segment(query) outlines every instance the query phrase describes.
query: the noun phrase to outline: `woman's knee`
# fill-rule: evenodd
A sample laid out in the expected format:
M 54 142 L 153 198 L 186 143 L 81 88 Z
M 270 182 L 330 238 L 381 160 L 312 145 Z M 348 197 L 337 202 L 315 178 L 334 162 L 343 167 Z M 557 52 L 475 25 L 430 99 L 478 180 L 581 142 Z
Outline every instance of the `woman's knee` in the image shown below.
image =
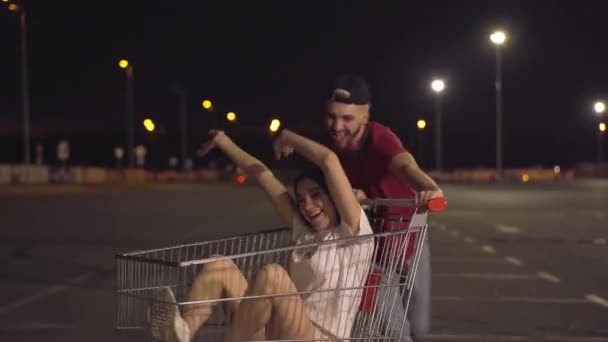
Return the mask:
M 204 265 L 204 266 L 199 273 L 200 274 L 204 273 L 212 275 L 215 274 L 220 274 L 224 272 L 232 272 L 238 269 L 234 262 L 229 259 L 223 259 L 221 260 L 213 261 Z M 212 257 L 222 257 L 222 255 L 212 255 Z
M 276 293 L 280 288 L 285 288 L 288 283 L 289 275 L 285 269 L 281 266 L 277 264 L 270 264 L 264 266 L 258 272 L 256 276 L 255 282 L 256 288 L 264 292 L 269 293 Z
M 269 264 L 262 267 L 258 273 L 258 278 L 261 278 L 265 280 L 275 281 L 289 276 L 288 275 L 287 271 L 281 266 L 277 264 Z

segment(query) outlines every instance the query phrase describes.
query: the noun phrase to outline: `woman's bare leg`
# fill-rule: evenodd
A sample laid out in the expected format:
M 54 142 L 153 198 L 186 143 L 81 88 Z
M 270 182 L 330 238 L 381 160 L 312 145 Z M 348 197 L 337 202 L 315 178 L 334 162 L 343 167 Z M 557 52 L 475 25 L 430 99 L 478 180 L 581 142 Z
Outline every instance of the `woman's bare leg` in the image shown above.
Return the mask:
M 223 298 L 235 298 L 235 300 L 226 301 L 226 308 L 228 313 L 233 314 L 237 309 L 240 303 L 240 299 L 244 294 L 248 285 L 247 281 L 236 265 L 230 260 L 220 260 L 205 265 L 203 269 L 197 276 L 192 286 L 189 296 L 189 301 L 194 301 L 213 300 Z M 203 303 L 185 306 L 182 316 L 190 329 L 191 338 L 195 335 L 197 331 L 209 318 L 216 303 Z
M 234 342 L 254 339 L 258 340 L 267 337 L 274 339 L 289 339 L 312 340 L 315 335 L 316 328 L 312 323 L 303 302 L 287 272 L 280 265 L 272 264 L 264 267 L 259 271 L 253 284 L 246 295 L 260 295 L 265 297 L 244 300 L 238 308 L 231 326 L 225 337 L 225 341 Z M 275 294 L 285 294 L 287 295 L 274 297 Z

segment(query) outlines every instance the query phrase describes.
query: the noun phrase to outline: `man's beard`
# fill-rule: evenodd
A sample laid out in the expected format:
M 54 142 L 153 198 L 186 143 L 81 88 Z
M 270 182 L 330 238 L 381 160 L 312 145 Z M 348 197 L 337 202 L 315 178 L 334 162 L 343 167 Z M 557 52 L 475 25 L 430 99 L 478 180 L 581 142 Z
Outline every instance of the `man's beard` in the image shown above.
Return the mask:
M 344 134 L 343 143 L 338 143 L 333 133 L 330 133 L 334 150 L 338 152 L 348 151 L 350 150 L 357 149 L 363 136 L 363 132 L 365 128 L 365 125 L 361 124 L 353 134 Z

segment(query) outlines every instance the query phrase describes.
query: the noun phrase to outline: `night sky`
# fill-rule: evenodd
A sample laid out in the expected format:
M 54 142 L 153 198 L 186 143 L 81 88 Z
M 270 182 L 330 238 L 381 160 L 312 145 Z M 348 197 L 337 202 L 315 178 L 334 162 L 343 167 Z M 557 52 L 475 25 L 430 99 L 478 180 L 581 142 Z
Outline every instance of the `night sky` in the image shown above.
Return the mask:
M 179 152 L 178 103 L 170 85 L 177 82 L 187 91 L 189 112 L 189 150 L 194 151 L 216 119 L 226 129 L 225 112 L 236 111 L 240 122 L 230 130 L 237 140 L 253 151 L 269 150 L 265 139 L 269 120 L 278 116 L 286 126 L 309 135 L 317 133 L 323 119 L 323 101 L 336 74 L 346 71 L 361 73 L 370 83 L 373 99 L 373 118 L 391 127 L 426 169 L 432 167 L 434 96 L 429 87 L 432 78 L 439 75 L 448 81 L 443 100 L 445 165 L 449 168 L 482 166 L 495 167 L 495 101 L 494 90 L 495 54 L 488 35 L 496 28 L 507 30 L 509 38 L 503 50 L 504 158 L 505 167 L 569 165 L 596 159 L 597 121 L 592 109 L 594 99 L 608 99 L 608 31 L 605 1 L 568 2 L 568 8 L 556 1 L 419 1 L 415 2 L 293 1 L 28 1 L 24 2 L 29 12 L 29 44 L 31 99 L 32 145 L 43 143 L 47 162 L 54 163 L 56 142 L 64 138 L 72 143 L 72 164 L 112 166 L 112 148 L 126 142 L 125 73 L 116 65 L 120 58 L 128 58 L 134 67 L 137 142 L 152 145 L 159 161 Z M 22 161 L 21 90 L 18 19 L 0 2 L 0 163 Z M 150 139 L 140 123 L 146 117 L 154 119 L 163 132 Z M 214 100 L 215 114 L 202 111 L 199 104 L 204 97 Z M 423 117 L 429 124 L 421 137 L 414 124 Z

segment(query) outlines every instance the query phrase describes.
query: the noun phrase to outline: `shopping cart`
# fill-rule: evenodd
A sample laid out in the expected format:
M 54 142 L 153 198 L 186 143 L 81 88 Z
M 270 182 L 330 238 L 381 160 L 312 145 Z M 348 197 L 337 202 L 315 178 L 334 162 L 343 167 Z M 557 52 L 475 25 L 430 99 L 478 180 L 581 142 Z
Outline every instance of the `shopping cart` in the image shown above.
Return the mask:
M 188 297 L 193 281 L 204 266 L 218 260 L 231 260 L 249 282 L 263 266 L 277 264 L 287 269 L 293 253 L 304 253 L 308 251 L 346 243 L 373 242 L 372 252 L 367 280 L 362 286 L 330 289 L 324 291 L 337 291 L 345 296 L 355 295 L 360 301 L 359 312 L 348 337 L 339 340 L 366 341 L 399 341 L 405 320 L 404 315 L 393 315 L 393 311 L 406 312 L 422 247 L 426 237 L 428 211 L 442 211 L 447 202 L 441 198 L 420 206 L 412 200 L 373 199 L 365 202 L 366 212 L 374 230 L 373 234 L 327 241 L 317 241 L 296 245 L 292 241 L 291 229 L 285 228 L 215 240 L 188 244 L 158 249 L 125 253 L 116 256 L 118 271 L 118 310 L 117 329 L 148 332 L 150 324 L 149 309 L 153 307 L 176 305 L 180 311 L 191 305 L 224 303 L 230 299 L 218 299 L 202 301 L 193 301 Z M 229 325 L 229 314 L 223 305 L 214 305 L 213 313 L 198 331 L 195 341 L 221 341 L 223 334 Z M 167 287 L 171 288 L 176 298 L 176 303 L 168 303 L 160 299 L 161 290 Z M 395 215 L 387 215 L 387 209 L 411 208 L 413 213 L 410 217 Z M 405 259 L 407 248 L 412 248 L 414 252 L 412 257 Z M 298 291 L 297 295 L 306 296 L 311 294 Z M 238 300 L 246 300 L 248 296 L 243 296 Z

